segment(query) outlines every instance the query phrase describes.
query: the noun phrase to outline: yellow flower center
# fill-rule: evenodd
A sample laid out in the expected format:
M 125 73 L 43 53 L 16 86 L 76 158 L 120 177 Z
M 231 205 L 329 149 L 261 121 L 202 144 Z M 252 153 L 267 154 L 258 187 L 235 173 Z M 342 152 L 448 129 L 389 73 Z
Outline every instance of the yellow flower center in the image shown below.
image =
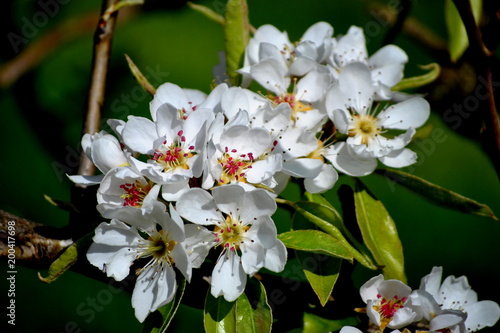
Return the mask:
M 227 216 L 225 221 L 215 226 L 214 230 L 215 240 L 217 244 L 223 246 L 224 249 L 228 249 L 231 251 L 237 251 L 240 249 L 240 245 L 246 240 L 246 233 L 251 227 L 247 225 L 243 225 L 242 221 L 235 220 L 231 216 Z
M 348 132 L 349 136 L 353 137 L 356 136 L 361 136 L 361 143 L 367 145 L 368 145 L 369 141 L 373 139 L 381 133 L 381 129 L 378 125 L 378 119 L 370 115 L 366 115 L 360 114 L 362 115 L 355 115 L 353 119 L 353 126 Z

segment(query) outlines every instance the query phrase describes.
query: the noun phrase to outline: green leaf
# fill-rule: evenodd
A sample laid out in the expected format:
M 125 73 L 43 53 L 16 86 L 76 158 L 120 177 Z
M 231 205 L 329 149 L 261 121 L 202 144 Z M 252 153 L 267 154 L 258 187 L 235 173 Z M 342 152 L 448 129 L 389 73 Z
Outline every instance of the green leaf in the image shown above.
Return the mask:
M 79 255 L 83 254 L 84 257 L 92 241 L 92 238 L 95 232 L 91 232 L 81 238 L 64 250 L 64 251 L 50 266 L 48 270 L 48 276 L 43 278 L 41 274 L 42 273 L 38 272 L 38 278 L 42 281 L 46 283 L 50 283 L 56 280 L 74 264 L 78 259 Z
M 469 44 L 467 33 L 465 27 L 458 11 L 452 0 L 445 0 L 445 18 L 448 35 L 448 49 L 452 62 L 456 62 L 463 54 L 467 48 Z M 482 12 L 482 0 L 470 0 L 470 2 L 476 23 L 478 23 Z
M 206 333 L 231 333 L 236 332 L 235 302 L 228 302 L 222 296 L 215 298 L 212 295 L 209 289 L 205 302 L 204 317 L 204 325 Z
M 490 218 L 496 220 L 498 220 L 491 208 L 484 204 L 479 203 L 471 199 L 454 192 L 441 187 L 416 176 L 399 170 L 389 169 L 380 169 L 375 172 L 386 177 L 392 181 L 405 187 L 420 195 L 426 199 L 438 205 L 466 213 Z
M 322 306 L 325 306 L 330 297 L 331 293 L 339 275 L 342 260 L 328 256 L 309 253 L 300 251 L 296 251 L 297 257 L 306 276 L 308 281 L 319 299 Z
M 399 91 L 408 89 L 413 88 L 417 88 L 425 85 L 431 83 L 439 77 L 441 70 L 440 64 L 435 63 L 430 63 L 430 64 L 418 66 L 424 70 L 428 70 L 428 72 L 422 75 L 402 79 L 399 83 L 392 87 L 391 90 L 395 91 Z
M 267 301 L 267 297 L 265 289 L 261 282 L 253 278 L 248 280 L 245 292 L 236 301 L 236 324 L 237 332 L 242 333 L 267 333 L 271 332 L 272 322 L 272 314 L 271 309 Z
M 154 96 L 156 92 L 156 88 L 152 85 L 135 64 L 127 54 L 125 54 L 126 59 L 130 70 L 133 75 L 144 90 L 150 94 L 150 96 Z
M 340 330 L 343 326 L 355 326 L 359 324 L 360 320 L 355 317 L 350 317 L 342 319 L 336 320 L 332 320 L 326 319 L 310 313 L 305 312 L 303 318 L 304 324 L 304 328 L 302 333 L 320 333 L 336 331 Z
M 282 241 L 286 247 L 298 250 L 323 254 L 352 261 L 353 260 L 353 256 L 349 249 L 340 241 L 325 233 L 317 230 L 297 230 L 279 234 L 278 239 Z
M 249 31 L 248 8 L 246 0 L 228 0 L 224 17 L 225 21 L 224 31 L 225 37 L 226 67 L 227 72 L 230 82 L 234 87 L 240 84 L 240 75 L 235 71 L 242 67 L 245 48 L 249 41 L 250 35 Z
M 355 210 L 358 224 L 360 228 L 364 242 L 379 265 L 383 266 L 383 271 L 386 278 L 397 279 L 406 283 L 406 279 L 404 271 L 404 261 L 402 245 L 397 232 L 396 226 L 383 204 L 358 180 L 356 181 L 354 197 L 355 201 Z
M 169 303 L 161 307 L 156 311 L 150 314 L 146 319 L 143 326 L 142 333 L 162 333 L 166 332 L 174 317 L 181 302 L 184 292 L 186 285 L 186 281 L 184 277 L 180 274 L 176 274 L 177 284 L 177 288 L 176 293 L 173 300 Z
M 225 25 L 225 21 L 224 17 L 213 10 L 203 5 L 196 4 L 190 1 L 186 2 L 190 8 L 202 14 L 211 20 L 223 26 Z
M 69 212 L 79 213 L 79 211 L 77 209 L 71 202 L 53 198 L 45 194 L 44 193 L 44 198 L 51 204 L 61 209 L 65 210 Z
M 236 332 L 249 333 L 267 333 L 271 331 L 272 319 L 271 309 L 267 301 L 266 291 L 261 283 L 253 278 L 247 281 L 245 292 L 234 302 L 228 302 L 222 296 L 214 298 L 209 290 L 205 303 L 204 318 L 204 324 L 206 333 L 232 333 Z
M 349 237 L 350 235 L 346 230 L 338 213 L 329 205 L 320 204 L 316 202 L 304 201 L 300 201 L 296 203 L 291 203 L 291 206 L 299 213 L 314 225 L 337 240 L 346 248 L 347 248 L 352 255 L 354 259 L 364 266 L 370 269 L 377 269 L 377 267 L 369 257 L 360 252 L 349 243 L 339 229 L 340 227 Z M 299 219 L 294 217 L 294 225 L 296 225 L 295 221 Z M 322 200 L 317 198 L 314 200 Z

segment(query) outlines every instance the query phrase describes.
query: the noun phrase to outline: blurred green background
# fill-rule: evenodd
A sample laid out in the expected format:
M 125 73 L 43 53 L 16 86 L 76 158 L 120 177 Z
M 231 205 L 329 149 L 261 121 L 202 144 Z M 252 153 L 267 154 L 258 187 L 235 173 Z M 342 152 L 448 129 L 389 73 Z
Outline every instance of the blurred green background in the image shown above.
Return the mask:
M 0 196 L 0 209 L 49 226 L 61 227 L 67 224 L 69 214 L 47 203 L 43 194 L 69 201 L 71 184 L 64 174 L 75 172 L 90 74 L 93 32 L 97 16 L 90 26 L 82 23 L 82 16 L 98 14 L 101 5 L 100 1 L 51 1 L 20 0 L 4 2 L 1 17 L 4 23 L 0 61 L 4 64 L 63 24 L 64 31 L 75 35 L 43 48 L 37 63 L 10 85 L 0 90 L 0 113 L 2 117 L 0 139 L 5 144 L 1 159 L 3 192 Z M 120 14 L 114 37 L 103 118 L 124 118 L 129 115 L 149 116 L 149 97 L 143 92 L 129 72 L 124 54 L 128 54 L 155 86 L 168 81 L 183 87 L 209 92 L 212 81 L 212 67 L 219 62 L 218 53 L 224 48 L 222 28 L 178 1 L 146 1 L 145 5 Z M 383 202 L 396 222 L 404 248 L 406 268 L 410 286 L 417 288 L 421 277 L 437 265 L 444 267 L 444 275 L 466 275 L 481 299 L 500 301 L 500 222 L 452 211 L 432 204 L 401 187 L 390 183 L 375 174 L 362 179 Z M 50 285 L 38 281 L 36 269 L 24 268 L 18 264 L 16 286 L 16 324 L 14 332 L 139 332 L 141 327 L 133 315 L 129 294 L 74 272 L 68 272 Z M 500 187 L 493 166 L 477 140 L 466 129 L 457 134 L 442 120 L 441 113 L 453 106 L 450 100 L 440 99 L 429 122 L 439 139 L 427 138 L 411 146 L 419 155 L 419 162 L 406 171 L 488 205 L 500 215 Z M 324 1 L 248 0 L 251 25 L 271 24 L 288 32 L 291 40 L 297 40 L 308 27 L 318 21 L 326 21 L 333 25 L 335 35 L 346 33 L 350 25 L 365 27 L 370 55 L 380 47 L 390 27 L 374 11 L 375 6 L 395 5 L 396 1 Z M 413 2 L 410 17 L 424 25 L 443 41 L 447 39 L 442 1 L 420 0 Z M 406 76 L 422 74 L 417 65 L 443 61 L 442 57 L 406 34 L 401 32 L 394 41 L 409 54 Z M 182 306 L 172 332 L 203 332 L 200 311 Z M 356 268 L 353 282 L 358 286 L 375 273 Z M 221 13 L 225 1 L 197 1 Z M 13 43 L 12 33 L 28 38 Z M 2 261 L 0 270 L 7 272 L 7 265 Z M 0 327 L 7 322 L 4 315 Z M 3 288 L 2 299 L 7 295 Z

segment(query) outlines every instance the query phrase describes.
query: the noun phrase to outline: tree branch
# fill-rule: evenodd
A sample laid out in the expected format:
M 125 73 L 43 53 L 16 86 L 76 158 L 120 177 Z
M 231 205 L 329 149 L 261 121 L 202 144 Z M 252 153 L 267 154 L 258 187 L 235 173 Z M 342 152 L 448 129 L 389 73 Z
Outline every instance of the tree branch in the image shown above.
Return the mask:
M 486 79 L 488 95 L 487 100 L 483 103 L 484 107 L 483 117 L 485 124 L 485 128 L 482 134 L 483 138 L 483 143 L 490 156 L 492 162 L 496 170 L 498 178 L 500 175 L 500 123 L 496 106 L 493 84 L 492 73 L 492 65 L 494 53 L 488 49 L 483 40 L 481 31 L 475 21 L 473 14 L 471 5 L 469 0 L 453 0 L 456 7 L 465 26 L 469 42 L 469 47 L 472 53 L 473 63 L 477 70 L 480 76 Z
M 119 0 L 104 0 L 101 9 L 101 15 L 94 36 L 94 46 L 92 62 L 92 68 L 88 100 L 83 129 L 83 134 L 93 134 L 99 131 L 101 116 L 101 109 L 103 104 L 105 92 L 106 79 L 111 49 L 112 40 L 117 14 L 117 10 L 109 15 L 104 16 L 109 8 L 116 4 Z M 95 167 L 82 150 L 80 158 L 80 162 L 77 175 L 93 175 L 95 172 Z
M 60 252 L 73 243 L 72 239 L 65 239 L 65 233 L 62 229 L 58 229 L 45 226 L 17 216 L 0 209 L 0 258 L 10 259 L 15 259 L 16 265 L 20 263 L 33 268 L 46 268 L 54 261 Z M 14 251 L 15 257 L 12 258 L 8 255 Z

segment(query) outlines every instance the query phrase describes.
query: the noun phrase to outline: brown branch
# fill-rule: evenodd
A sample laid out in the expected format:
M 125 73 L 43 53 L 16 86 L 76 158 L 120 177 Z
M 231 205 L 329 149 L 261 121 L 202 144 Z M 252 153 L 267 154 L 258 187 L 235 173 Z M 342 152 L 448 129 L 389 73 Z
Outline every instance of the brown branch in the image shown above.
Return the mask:
M 61 251 L 73 243 L 71 239 L 61 239 L 55 235 L 63 236 L 60 229 L 47 227 L 4 211 L 0 209 L 0 258 L 7 260 L 14 260 L 15 265 L 22 264 L 31 267 L 46 268 L 54 261 Z
M 486 79 L 487 84 L 488 98 L 484 106 L 485 110 L 483 114 L 485 124 L 485 128 L 482 134 L 484 145 L 496 170 L 498 178 L 500 175 L 500 123 L 496 106 L 492 76 L 492 65 L 494 53 L 487 48 L 483 40 L 481 31 L 475 21 L 473 14 L 471 5 L 469 0 L 453 0 L 456 7 L 465 26 L 473 60 L 472 62 L 476 68 L 479 75 Z
M 117 0 L 104 0 L 102 4 L 101 15 L 94 36 L 94 46 L 92 62 L 92 69 L 90 82 L 90 86 L 83 130 L 83 134 L 93 134 L 99 131 L 101 116 L 101 110 L 104 100 L 106 79 L 111 49 L 111 43 L 118 11 L 113 12 L 111 15 L 104 18 L 107 9 L 116 4 Z M 95 167 L 82 150 L 80 158 L 80 162 L 77 175 L 93 175 L 95 172 Z

